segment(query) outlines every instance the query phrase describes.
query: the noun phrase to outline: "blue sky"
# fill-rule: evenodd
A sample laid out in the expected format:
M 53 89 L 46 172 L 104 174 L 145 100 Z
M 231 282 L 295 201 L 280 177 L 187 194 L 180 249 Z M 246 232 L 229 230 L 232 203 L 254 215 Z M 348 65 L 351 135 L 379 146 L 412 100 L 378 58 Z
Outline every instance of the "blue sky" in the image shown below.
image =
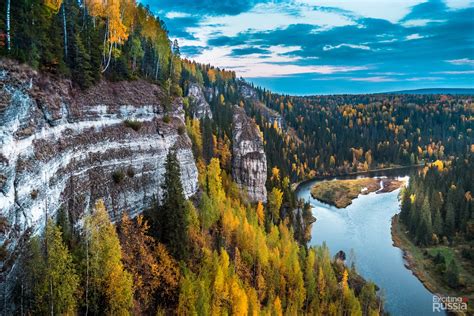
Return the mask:
M 474 1 L 468 0 L 230 0 L 140 0 L 141 3 L 149 5 L 152 11 L 165 21 L 172 39 L 177 38 L 180 44 L 182 55 L 197 61 L 236 71 L 237 75 L 276 92 L 296 94 L 360 93 L 435 87 L 461 87 L 474 88 Z

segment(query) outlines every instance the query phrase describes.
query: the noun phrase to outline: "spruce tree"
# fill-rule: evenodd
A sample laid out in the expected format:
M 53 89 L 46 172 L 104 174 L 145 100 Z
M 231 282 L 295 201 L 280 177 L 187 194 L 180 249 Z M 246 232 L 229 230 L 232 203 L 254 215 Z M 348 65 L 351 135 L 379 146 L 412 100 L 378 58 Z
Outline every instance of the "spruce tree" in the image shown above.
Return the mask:
M 453 204 L 450 200 L 448 200 L 446 206 L 445 228 L 446 234 L 451 237 L 455 230 L 455 210 Z
M 90 62 L 90 57 L 82 41 L 80 34 L 75 34 L 73 44 L 72 46 L 73 50 L 71 58 L 72 62 L 72 76 L 74 81 L 83 89 L 90 87 L 94 81 L 92 69 Z
M 168 153 L 166 161 L 166 169 L 164 181 L 161 187 L 163 192 L 161 207 L 159 206 L 157 215 L 159 224 L 161 241 L 167 245 L 171 253 L 178 259 L 185 259 L 187 255 L 188 235 L 187 209 L 180 174 L 180 167 L 176 152 L 172 150 Z
M 417 233 L 417 242 L 423 245 L 429 245 L 431 242 L 432 235 L 433 231 L 431 217 L 430 205 L 429 203 L 428 196 L 426 196 L 423 202 L 422 209 L 421 207 L 420 225 L 418 226 Z
M 448 266 L 445 277 L 447 282 L 450 287 L 455 288 L 459 285 L 459 269 L 457 264 L 455 260 L 453 258 Z

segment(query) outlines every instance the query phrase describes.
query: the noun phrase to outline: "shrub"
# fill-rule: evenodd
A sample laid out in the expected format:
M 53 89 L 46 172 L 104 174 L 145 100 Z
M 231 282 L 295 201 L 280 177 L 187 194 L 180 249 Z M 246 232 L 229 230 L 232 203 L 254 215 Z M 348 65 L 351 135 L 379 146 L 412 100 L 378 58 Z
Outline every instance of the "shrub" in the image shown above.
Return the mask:
M 121 170 L 117 170 L 113 172 L 112 177 L 114 181 L 116 184 L 120 184 L 124 179 L 125 177 L 125 173 Z
M 38 190 L 34 189 L 36 190 L 33 190 L 30 194 L 32 199 L 35 200 L 38 196 L 38 192 L 39 194 Z
M 136 131 L 139 131 L 143 125 L 142 122 L 135 120 L 130 120 L 128 119 L 124 121 L 125 126 L 131 128 Z
M 163 122 L 168 124 L 169 122 L 170 124 L 171 119 L 169 115 L 167 113 L 163 118 Z
M 132 166 L 129 166 L 127 170 L 127 176 L 131 178 L 133 178 L 135 174 L 135 172 Z
M 178 134 L 180 135 L 184 135 L 186 130 L 184 126 L 183 127 L 182 125 L 178 127 Z

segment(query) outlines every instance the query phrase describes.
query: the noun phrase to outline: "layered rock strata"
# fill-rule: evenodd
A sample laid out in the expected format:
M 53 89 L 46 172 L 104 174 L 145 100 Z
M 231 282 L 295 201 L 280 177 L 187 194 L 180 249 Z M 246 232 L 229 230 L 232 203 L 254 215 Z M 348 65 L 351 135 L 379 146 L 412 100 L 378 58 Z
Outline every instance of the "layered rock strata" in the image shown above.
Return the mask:
M 86 91 L 74 88 L 69 81 L 40 74 L 27 67 L 0 59 L 0 218 L 5 225 L 0 237 L 0 244 L 12 252 L 26 230 L 38 231 L 44 223 L 46 216 L 54 216 L 62 207 L 75 223 L 99 199 L 103 199 L 113 220 L 117 220 L 125 209 L 133 216 L 150 206 L 155 198 L 159 200 L 165 169 L 165 160 L 169 150 L 176 150 L 180 162 L 182 183 L 187 198 L 197 191 L 197 170 L 191 148 L 191 142 L 185 132 L 182 103 L 179 98 L 166 106 L 169 110 L 165 113 L 164 100 L 168 100 L 158 86 L 142 80 L 127 82 L 103 82 Z
M 267 177 L 267 163 L 262 136 L 257 125 L 252 119 L 248 117 L 243 109 L 236 106 L 234 109 L 232 130 L 233 134 L 232 163 L 232 173 L 234 181 L 238 184 L 241 189 L 247 192 L 249 197 L 252 202 L 267 202 L 267 191 L 265 185 Z

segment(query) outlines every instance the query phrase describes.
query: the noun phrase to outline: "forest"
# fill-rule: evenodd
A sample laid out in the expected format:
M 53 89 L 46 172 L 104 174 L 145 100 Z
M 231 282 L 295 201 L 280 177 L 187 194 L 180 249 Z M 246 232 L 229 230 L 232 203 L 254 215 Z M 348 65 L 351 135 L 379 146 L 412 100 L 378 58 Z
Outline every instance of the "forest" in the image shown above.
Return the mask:
M 260 101 L 280 114 L 284 123 L 295 133 L 287 133 L 281 141 L 268 142 L 269 159 L 295 181 L 321 175 L 345 174 L 374 169 L 420 164 L 450 157 L 466 151 L 473 142 L 473 133 L 474 123 L 472 119 L 473 105 L 471 98 L 464 96 L 432 95 L 392 95 L 384 94 L 362 95 L 345 95 L 302 97 L 275 94 L 264 89 L 256 88 Z M 286 134 L 277 128 L 275 132 L 267 129 L 268 137 L 273 139 L 275 133 Z M 279 159 L 278 148 L 283 148 L 283 159 Z
M 160 314 L 198 315 L 219 314 L 268 314 L 277 315 L 303 313 L 322 315 L 351 314 L 373 315 L 383 313 L 383 301 L 377 296 L 375 285 L 362 279 L 352 267 L 346 267 L 342 261 L 331 258 L 327 247 L 307 247 L 306 242 L 308 236 L 294 220 L 300 221 L 302 216 L 293 216 L 292 211 L 308 216 L 308 207 L 295 201 L 289 178 L 272 165 L 268 204 L 249 204 L 230 176 L 230 151 L 232 104 L 239 104 L 235 73 L 181 59 L 178 43 L 169 41 L 165 25 L 146 8 L 131 0 L 89 1 L 26 0 L 2 2 L 0 10 L 8 13 L 0 18 L 2 55 L 27 63 L 38 70 L 71 79 L 73 84 L 85 89 L 102 80 L 131 80 L 142 78 L 160 84 L 169 99 L 186 95 L 189 82 L 195 82 L 223 92 L 211 102 L 214 120 L 196 120 L 189 115 L 188 100 L 184 99 L 187 114 L 186 130 L 193 142 L 193 148 L 199 171 L 200 195 L 190 200 L 185 200 L 176 154 L 172 150 L 167 158 L 162 198 L 148 211 L 132 220 L 125 211 L 120 222 L 112 223 L 103 201 L 97 201 L 91 213 L 85 216 L 80 225 L 74 225 L 68 213 L 61 211 L 55 219 L 48 219 L 43 233 L 30 238 L 19 257 L 18 276 L 14 285 L 14 307 L 17 314 Z
M 182 58 L 178 42 L 169 40 L 167 26 L 148 9 L 132 0 L 43 0 L 7 0 L 0 3 L 0 43 L 0 55 L 31 65 L 35 69 L 66 78 L 84 90 L 104 79 L 109 81 L 144 79 L 161 85 L 169 100 L 182 97 L 186 112 L 186 131 L 193 143 L 193 151 L 199 171 L 199 195 L 189 200 L 184 197 L 176 155 L 172 151 L 167 158 L 162 199 L 144 214 L 132 219 L 125 212 L 119 223 L 112 224 L 103 202 L 98 201 L 79 227 L 73 224 L 66 212 L 61 212 L 56 219 L 49 219 L 42 235 L 32 237 L 20 258 L 20 274 L 15 285 L 15 307 L 18 314 L 114 314 L 280 315 L 310 314 L 319 315 L 378 315 L 384 313 L 383 300 L 377 296 L 376 285 L 361 278 L 353 266 L 348 268 L 340 259 L 331 258 L 328 247 L 308 247 L 309 236 L 302 222 L 311 217 L 309 205 L 296 200 L 291 184 L 319 175 L 335 175 L 403 165 L 434 164 L 415 177 L 403 195 L 401 221 L 406 224 L 414 241 L 422 247 L 444 244 L 461 248 L 464 260 L 472 262 L 473 217 L 472 186 L 472 153 L 456 160 L 452 157 L 469 151 L 474 140 L 472 114 L 474 107 L 470 98 L 460 96 L 358 95 L 299 97 L 275 94 L 237 79 L 235 73 Z M 249 204 L 231 177 L 232 110 L 234 105 L 242 106 L 257 123 L 263 136 L 268 163 L 268 203 Z M 198 83 L 213 93 L 209 100 L 213 117 L 199 120 L 192 117 L 187 93 L 190 83 Z M 437 260 L 449 287 L 465 286 L 456 270 L 456 261 L 435 254 L 432 260 Z M 261 113 L 259 103 L 281 116 L 281 125 Z M 240 92 L 242 85 L 248 85 L 257 91 L 257 100 L 245 98 Z
M 429 272 L 444 286 L 459 293 L 472 293 L 473 276 L 474 268 L 473 264 L 474 236 L 474 204 L 472 194 L 473 190 L 474 162 L 472 151 L 449 161 L 443 162 L 439 160 L 424 168 L 418 173 L 411 177 L 409 185 L 403 193 L 400 217 L 400 221 L 407 232 L 408 237 L 423 251 L 423 256 L 427 259 Z

